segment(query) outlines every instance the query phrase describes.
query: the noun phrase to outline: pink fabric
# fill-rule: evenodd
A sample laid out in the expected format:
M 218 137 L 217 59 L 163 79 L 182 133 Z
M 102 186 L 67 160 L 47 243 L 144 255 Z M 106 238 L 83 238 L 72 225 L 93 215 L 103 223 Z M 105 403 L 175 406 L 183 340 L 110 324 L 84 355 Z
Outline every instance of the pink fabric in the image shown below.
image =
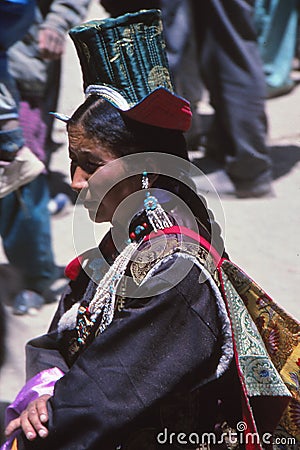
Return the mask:
M 46 155 L 45 146 L 47 128 L 42 116 L 43 112 L 42 107 L 42 100 L 38 99 L 34 103 L 30 104 L 29 102 L 23 101 L 20 102 L 19 111 L 19 118 L 25 141 L 25 145 L 45 164 L 47 159 Z
M 9 422 L 17 418 L 30 402 L 45 394 L 53 395 L 54 387 L 56 383 L 64 374 L 58 367 L 54 367 L 49 369 L 48 369 L 41 372 L 36 375 L 27 382 L 18 394 L 13 403 L 8 406 L 6 410 L 6 416 L 5 425 L 7 426 Z M 20 432 L 18 429 L 1 447 L 0 450 L 9 450 L 15 438 Z

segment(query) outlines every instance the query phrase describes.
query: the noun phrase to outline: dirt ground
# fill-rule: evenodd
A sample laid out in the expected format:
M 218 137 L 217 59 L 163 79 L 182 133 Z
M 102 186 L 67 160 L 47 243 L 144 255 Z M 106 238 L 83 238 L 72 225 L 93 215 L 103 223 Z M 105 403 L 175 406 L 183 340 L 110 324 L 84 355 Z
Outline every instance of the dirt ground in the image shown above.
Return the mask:
M 267 101 L 267 111 L 269 122 L 269 140 L 274 167 L 274 188 L 275 194 L 274 198 L 241 200 L 237 199 L 226 199 L 221 202 L 225 219 L 224 236 L 227 250 L 233 260 L 239 265 L 267 291 L 274 299 L 295 316 L 300 318 L 299 299 L 300 273 L 300 117 L 300 87 L 298 86 L 289 95 Z M 7 319 L 8 329 L 8 354 L 6 363 L 1 372 L 0 402 L 11 401 L 24 382 L 24 345 L 27 340 L 46 331 L 56 304 L 46 305 L 36 316 L 14 316 L 8 311 Z M 69 115 L 83 98 L 79 65 L 71 43 L 69 39 L 63 65 L 63 79 L 59 111 Z M 68 215 L 52 218 L 53 243 L 56 260 L 59 265 L 65 265 L 75 257 L 72 234 L 72 210 Z M 64 125 L 56 124 L 55 139 L 64 143 L 53 156 L 51 167 L 53 172 L 52 176 L 65 186 L 69 183 L 66 137 Z M 89 18 L 101 18 L 104 14 L 97 2 L 93 2 L 89 14 Z M 300 80 L 300 72 L 294 72 L 295 78 Z

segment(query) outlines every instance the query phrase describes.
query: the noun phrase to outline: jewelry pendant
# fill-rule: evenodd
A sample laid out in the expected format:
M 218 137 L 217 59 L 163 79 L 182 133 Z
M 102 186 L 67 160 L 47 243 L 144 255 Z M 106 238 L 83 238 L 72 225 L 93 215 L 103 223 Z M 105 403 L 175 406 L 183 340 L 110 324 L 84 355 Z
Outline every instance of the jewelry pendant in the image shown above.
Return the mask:
M 144 204 L 146 212 L 147 217 L 155 232 L 168 228 L 172 226 L 172 222 L 170 220 L 168 216 L 158 201 L 156 197 L 147 192 L 146 195 L 146 199 L 144 200 Z

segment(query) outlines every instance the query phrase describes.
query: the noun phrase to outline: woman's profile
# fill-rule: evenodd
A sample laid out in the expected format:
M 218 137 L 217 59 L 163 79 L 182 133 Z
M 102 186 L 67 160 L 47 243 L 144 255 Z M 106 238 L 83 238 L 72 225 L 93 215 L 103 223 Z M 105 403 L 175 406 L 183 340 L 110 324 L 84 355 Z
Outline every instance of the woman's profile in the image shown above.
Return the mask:
M 72 184 L 93 223 L 111 222 L 112 227 L 98 246 L 77 257 L 66 269 L 71 281 L 62 298 L 47 334 L 29 342 L 27 346 L 27 384 L 8 410 L 7 441 L 5 449 L 115 449 L 141 450 L 186 448 L 191 449 L 253 449 L 271 448 L 273 435 L 299 437 L 295 412 L 298 407 L 295 381 L 284 368 L 296 369 L 299 326 L 275 304 L 261 289 L 230 261 L 224 248 L 220 229 L 204 199 L 197 195 L 188 170 L 190 166 L 183 133 L 190 126 L 191 116 L 188 102 L 174 94 L 165 56 L 160 15 L 156 9 L 110 19 L 89 22 L 69 31 L 81 61 L 86 99 L 70 117 L 59 116 L 67 123 Z M 283 329 L 291 351 L 287 352 L 282 340 Z

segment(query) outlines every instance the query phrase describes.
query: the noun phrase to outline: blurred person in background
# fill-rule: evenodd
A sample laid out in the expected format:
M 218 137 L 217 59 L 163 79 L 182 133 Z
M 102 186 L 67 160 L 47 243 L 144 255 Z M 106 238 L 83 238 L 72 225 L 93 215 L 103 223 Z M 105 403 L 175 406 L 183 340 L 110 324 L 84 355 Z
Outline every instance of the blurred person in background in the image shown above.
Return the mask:
M 255 23 L 258 35 L 258 42 L 260 51 L 264 66 L 264 70 L 267 88 L 267 97 L 270 98 L 286 94 L 294 88 L 295 84 L 291 77 L 291 72 L 296 48 L 299 11 L 299 0 L 256 0 L 254 14 Z
M 219 194 L 235 196 L 241 198 L 272 196 L 272 172 L 271 161 L 266 143 L 267 123 L 265 111 L 265 80 L 258 48 L 253 18 L 255 0 L 233 0 L 229 2 L 218 0 L 172 0 L 148 1 L 146 6 L 142 1 L 115 2 L 111 0 L 102 0 L 101 3 L 110 14 L 114 16 L 139 9 L 160 7 L 163 15 L 164 30 L 170 67 L 178 93 L 191 101 L 192 110 L 194 115 L 192 127 L 187 136 L 190 150 L 197 150 L 202 132 L 200 120 L 197 111 L 197 106 L 202 97 L 203 89 L 201 78 L 209 92 L 210 102 L 214 110 L 213 119 L 205 141 L 205 150 L 206 158 L 199 161 L 199 166 L 209 177 Z M 197 189 L 206 191 L 207 185 L 200 178 L 197 182 Z
M 0 2 L 0 199 L 14 190 L 32 180 L 43 170 L 43 166 L 24 144 L 23 134 L 19 123 L 18 106 L 18 95 L 13 78 L 10 75 L 8 69 L 8 49 L 19 39 L 23 36 L 33 19 L 35 2 L 32 0 L 4 0 Z
M 162 0 L 162 9 L 166 26 L 165 29 L 167 48 L 173 50 L 169 59 L 179 93 L 191 99 L 197 119 L 192 143 L 194 147 L 201 132 L 201 125 L 196 111 L 197 99 L 201 101 L 202 89 L 198 79 L 202 79 L 209 93 L 210 102 L 214 110 L 213 120 L 204 141 L 206 158 L 199 161 L 199 167 L 206 173 L 214 172 L 209 177 L 220 195 L 233 195 L 240 198 L 269 196 L 272 192 L 272 174 L 271 161 L 266 143 L 267 123 L 265 111 L 265 81 L 257 43 L 253 17 L 254 0 L 224 2 L 217 0 L 199 2 L 178 0 L 174 3 L 168 0 Z M 196 42 L 191 45 L 191 32 Z M 199 179 L 198 190 L 202 190 L 202 183 Z M 174 45 L 174 35 L 178 40 L 178 46 Z
M 76 2 L 56 0 L 50 2 L 41 0 L 37 2 L 29 29 L 22 39 L 17 42 L 9 51 L 9 70 L 14 79 L 20 99 L 19 117 L 21 126 L 26 144 L 43 163 L 47 163 L 47 153 L 45 144 L 47 132 L 47 116 L 49 112 L 45 110 L 45 100 L 48 96 L 48 90 L 49 84 L 48 75 L 51 65 L 56 65 L 57 71 L 56 82 L 59 83 L 60 59 L 64 51 L 65 34 L 70 27 L 79 23 L 86 13 L 89 1 L 81 0 Z M 55 301 L 57 297 L 56 280 L 63 277 L 63 271 L 56 266 L 53 253 L 48 205 L 50 200 L 47 176 L 44 172 L 17 192 L 5 196 L 1 201 L 0 230 L 6 255 L 10 263 L 19 269 L 23 276 L 24 284 L 24 289 L 15 299 L 13 311 L 17 314 L 23 314 L 38 309 L 46 302 Z M 51 93 L 54 97 L 53 106 L 56 101 L 55 96 L 59 89 L 59 84 L 55 84 Z

